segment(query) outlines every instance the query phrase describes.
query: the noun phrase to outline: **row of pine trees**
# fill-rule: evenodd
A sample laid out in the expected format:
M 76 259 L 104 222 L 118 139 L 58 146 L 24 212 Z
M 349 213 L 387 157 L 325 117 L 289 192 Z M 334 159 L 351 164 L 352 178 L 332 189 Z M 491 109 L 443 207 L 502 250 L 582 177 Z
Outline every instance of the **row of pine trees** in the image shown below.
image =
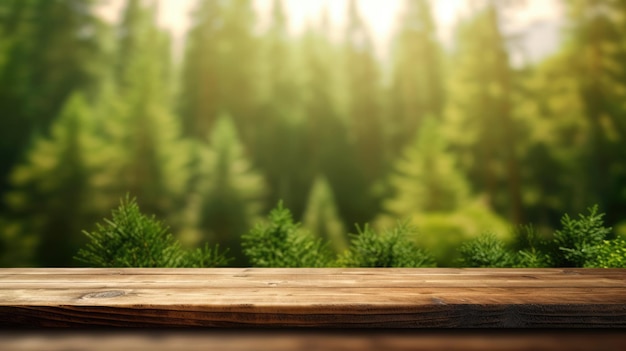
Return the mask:
M 280 201 L 314 234 L 332 239 L 334 250 L 343 251 L 355 223 L 385 227 L 403 219 L 418 228 L 420 242 L 443 260 L 461 241 L 489 230 L 505 237 L 516 226 L 531 222 L 548 232 L 557 226 L 563 213 L 578 213 L 597 202 L 610 225 L 619 227 L 626 207 L 626 7 L 618 0 L 562 0 L 567 23 L 559 51 L 537 63 L 514 68 L 510 64 L 511 39 L 502 32 L 502 17 L 516 9 L 499 1 L 477 1 L 471 14 L 458 20 L 455 43 L 447 50 L 440 44 L 429 0 L 406 0 L 398 19 L 389 62 L 378 62 L 369 29 L 359 12 L 357 0 L 346 1 L 347 23 L 339 41 L 332 40 L 328 16 L 324 14 L 301 34 L 291 36 L 282 0 L 274 0 L 267 28 L 260 33 L 251 0 L 197 0 L 180 63 L 171 58 L 172 37 L 156 24 L 157 8 L 151 1 L 127 0 L 119 22 L 110 25 L 95 14 L 96 0 L 0 0 L 0 207 L 0 265 L 74 266 L 73 257 L 86 240 L 82 230 L 89 230 L 128 194 L 137 198 L 142 210 L 166 220 L 183 243 L 192 247 L 214 242 L 229 248 L 239 265 L 244 264 L 239 238 Z

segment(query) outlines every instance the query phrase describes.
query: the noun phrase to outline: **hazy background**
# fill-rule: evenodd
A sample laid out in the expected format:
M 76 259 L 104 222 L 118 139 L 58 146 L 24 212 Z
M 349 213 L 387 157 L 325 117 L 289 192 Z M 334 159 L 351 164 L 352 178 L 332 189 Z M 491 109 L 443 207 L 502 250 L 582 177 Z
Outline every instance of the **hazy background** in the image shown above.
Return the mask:
M 440 265 L 453 265 L 458 244 L 487 230 L 507 239 L 518 226 L 531 223 L 545 235 L 550 235 L 564 213 L 577 214 L 596 203 L 619 235 L 626 232 L 623 214 L 626 208 L 626 7 L 618 0 L 434 1 L 192 0 L 0 0 L 0 264 L 6 266 L 68 266 L 85 240 L 82 230 L 92 230 L 127 193 L 136 196 L 143 211 L 161 218 L 186 245 L 195 246 L 208 242 L 230 248 L 238 266 L 247 264 L 239 251 L 239 237 L 281 200 L 305 229 L 332 240 L 336 251 L 344 249 L 355 224 L 369 223 L 382 229 L 404 219 L 419 229 L 415 240 L 435 254 Z

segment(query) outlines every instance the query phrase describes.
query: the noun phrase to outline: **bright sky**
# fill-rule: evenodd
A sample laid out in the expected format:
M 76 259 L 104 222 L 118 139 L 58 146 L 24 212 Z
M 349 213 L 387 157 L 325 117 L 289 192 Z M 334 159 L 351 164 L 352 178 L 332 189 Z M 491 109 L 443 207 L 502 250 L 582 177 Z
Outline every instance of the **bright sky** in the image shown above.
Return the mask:
M 548 53 L 558 44 L 558 28 L 554 24 L 560 22 L 561 12 L 558 0 L 522 0 L 523 5 L 511 11 L 506 23 L 510 31 L 514 32 L 522 28 L 533 27 L 524 45 L 532 58 Z M 390 39 L 394 30 L 394 26 L 402 7 L 403 0 L 357 0 L 362 15 L 368 23 L 376 45 L 378 57 L 385 57 Z M 316 21 L 323 9 L 327 10 L 336 33 L 340 34 L 345 22 L 348 0 L 283 0 L 285 5 L 291 31 L 298 34 L 309 21 Z M 176 49 L 179 53 L 189 23 L 188 16 L 194 7 L 196 0 L 153 0 L 159 4 L 159 21 L 161 25 L 172 30 Z M 432 0 L 433 13 L 437 22 L 439 36 L 445 44 L 451 41 L 453 28 L 457 19 L 468 12 L 468 0 Z M 125 0 L 104 0 L 101 14 L 111 20 L 115 20 Z M 258 13 L 261 25 L 265 23 L 273 0 L 253 0 Z

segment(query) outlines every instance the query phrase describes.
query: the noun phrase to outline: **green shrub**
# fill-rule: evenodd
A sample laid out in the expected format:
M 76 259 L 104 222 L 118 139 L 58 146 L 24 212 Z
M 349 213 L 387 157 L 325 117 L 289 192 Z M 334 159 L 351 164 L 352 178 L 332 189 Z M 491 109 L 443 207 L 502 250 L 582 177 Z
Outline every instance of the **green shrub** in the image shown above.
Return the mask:
M 552 261 L 549 255 L 536 249 L 532 249 L 528 250 L 520 250 L 517 254 L 514 259 L 515 261 L 514 266 L 518 268 L 547 268 L 552 267 Z
M 329 265 L 331 261 L 330 251 L 327 246 L 323 244 L 322 240 L 301 229 L 299 223 L 294 223 L 291 212 L 280 203 L 269 214 L 267 223 L 257 224 L 249 233 L 242 235 L 242 245 L 244 254 L 248 257 L 250 264 L 255 267 L 324 267 Z
M 289 210 L 283 207 L 282 202 L 270 212 L 267 221 L 258 224 L 249 233 L 242 235 L 242 246 L 250 264 L 255 267 L 431 267 L 435 266 L 433 258 L 428 251 L 418 247 L 415 242 L 416 229 L 407 223 L 399 223 L 391 229 L 379 233 L 369 226 L 357 227 L 357 234 L 352 234 L 349 248 L 334 261 L 328 243 L 301 228 L 299 223 L 295 223 Z M 514 234 L 513 250 L 509 249 L 503 240 L 492 233 L 483 234 L 462 244 L 458 250 L 460 258 L 457 262 L 466 267 L 521 267 L 536 268 L 561 266 L 582 267 L 626 268 L 626 240 L 621 238 L 608 240 L 611 228 L 604 227 L 603 214 L 598 212 L 597 206 L 592 206 L 587 215 L 581 215 L 576 220 L 565 214 L 561 220 L 562 228 L 556 231 L 551 241 L 541 237 L 532 226 L 521 227 Z M 211 267 L 226 266 L 231 260 L 216 247 L 211 247 L 207 244 L 201 248 L 186 251 L 160 220 L 142 214 L 135 200 L 127 196 L 113 212 L 111 218 L 97 224 L 94 232 L 84 232 L 89 241 L 84 248 L 79 250 L 76 259 L 92 267 Z
M 552 266 L 552 261 L 549 254 L 546 252 L 549 247 L 549 242 L 540 237 L 535 228 L 531 225 L 527 225 L 519 228 L 514 232 L 515 244 L 515 248 L 518 250 L 516 255 L 514 255 L 514 267 L 525 268 L 544 268 Z
M 596 247 L 593 253 L 593 257 L 589 257 L 585 263 L 585 267 L 602 268 L 626 268 L 626 241 L 620 238 L 618 239 L 610 240 L 606 240 Z
M 603 217 L 604 213 L 598 213 L 598 206 L 596 205 L 588 209 L 589 213 L 587 216 L 580 214 L 578 219 L 571 218 L 568 214 L 564 215 L 561 220 L 562 229 L 556 231 L 554 235 L 554 244 L 559 250 L 554 252 L 555 265 L 559 266 L 567 266 L 582 267 L 586 265 L 588 261 L 592 262 L 596 257 L 596 250 L 601 246 L 611 232 L 611 228 L 604 227 Z
M 119 208 L 112 210 L 112 219 L 104 219 L 104 224 L 97 223 L 95 232 L 84 232 L 89 240 L 85 248 L 79 250 L 76 259 L 92 267 L 209 267 L 226 265 L 229 260 L 216 248 L 212 250 L 207 246 L 203 249 L 198 249 L 190 252 L 182 248 L 180 244 L 163 224 L 153 216 L 149 217 L 141 213 L 135 199 L 127 197 L 121 201 Z
M 430 267 L 434 266 L 434 261 L 431 257 L 418 247 L 409 238 L 415 235 L 414 229 L 406 224 L 399 224 L 394 228 L 380 234 L 375 232 L 370 226 L 366 225 L 362 228 L 357 225 L 357 234 L 351 234 L 352 238 L 349 249 L 339 258 L 338 265 L 349 267 Z
M 460 262 L 462 266 L 469 267 L 490 267 L 497 268 L 510 267 L 514 266 L 514 256 L 506 247 L 504 242 L 498 238 L 492 233 L 485 233 L 462 244 L 459 249 L 461 256 Z

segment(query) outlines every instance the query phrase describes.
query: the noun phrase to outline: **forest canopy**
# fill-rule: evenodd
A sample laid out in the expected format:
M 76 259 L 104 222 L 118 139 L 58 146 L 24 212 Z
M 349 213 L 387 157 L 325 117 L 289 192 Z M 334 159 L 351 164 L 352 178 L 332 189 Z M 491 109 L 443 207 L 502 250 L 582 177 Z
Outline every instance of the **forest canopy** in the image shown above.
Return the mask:
M 125 198 L 133 197 L 143 212 L 168 222 L 168 238 L 187 248 L 206 248 L 207 243 L 228 249 L 235 265 L 247 265 L 241 241 L 280 202 L 308 234 L 331 243 L 326 249 L 340 255 L 350 242 L 349 232 L 379 233 L 401 221 L 415 230 L 415 238 L 444 265 L 453 263 L 456 248 L 493 232 L 488 240 L 513 241 L 513 233 L 529 223 L 546 241 L 560 226 L 564 214 L 583 213 L 596 203 L 613 237 L 626 233 L 626 3 L 616 0 L 560 0 L 563 20 L 558 48 L 536 61 L 512 64 L 516 36 L 502 29 L 507 18 L 530 2 L 478 0 L 456 23 L 450 44 L 442 43 L 431 0 L 405 0 L 399 8 L 386 59 L 376 53 L 372 29 L 364 17 L 358 0 L 346 0 L 344 27 L 338 33 L 324 11 L 296 34 L 289 30 L 289 14 L 282 0 L 273 0 L 263 26 L 253 0 L 197 0 L 189 14 L 189 25 L 180 54 L 171 49 L 176 40 L 158 23 L 159 1 L 125 0 L 117 21 L 106 21 L 99 14 L 99 0 L 0 0 L 0 257 L 0 266 L 74 266 L 74 257 L 103 218 Z

